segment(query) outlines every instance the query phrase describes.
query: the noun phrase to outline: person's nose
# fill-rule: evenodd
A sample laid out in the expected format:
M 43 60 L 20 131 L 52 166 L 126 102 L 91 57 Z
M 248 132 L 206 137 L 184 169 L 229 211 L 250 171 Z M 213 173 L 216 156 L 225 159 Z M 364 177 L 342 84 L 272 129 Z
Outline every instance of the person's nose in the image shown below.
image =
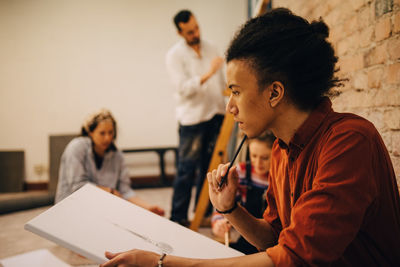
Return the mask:
M 232 97 L 233 96 L 230 96 L 228 102 L 226 106 L 226 112 L 228 112 L 234 115 L 238 114 L 237 113 L 237 109 L 233 102 Z
M 257 158 L 256 161 L 256 163 L 257 167 L 261 166 L 262 162 L 262 159 L 261 158 Z
M 196 38 L 200 38 L 200 31 L 198 30 L 196 30 L 194 34 Z
M 113 138 L 113 134 L 107 134 L 106 136 L 106 140 L 109 142 L 111 142 Z

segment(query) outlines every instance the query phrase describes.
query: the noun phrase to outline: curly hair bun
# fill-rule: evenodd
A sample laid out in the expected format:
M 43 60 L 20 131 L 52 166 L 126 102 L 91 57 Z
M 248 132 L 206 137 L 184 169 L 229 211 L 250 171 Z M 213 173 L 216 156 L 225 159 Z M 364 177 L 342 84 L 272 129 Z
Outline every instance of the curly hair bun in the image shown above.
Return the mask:
M 319 36 L 325 39 L 329 37 L 329 29 L 327 25 L 321 20 L 317 21 L 312 21 L 309 27 L 310 27 L 311 31 L 315 33 Z

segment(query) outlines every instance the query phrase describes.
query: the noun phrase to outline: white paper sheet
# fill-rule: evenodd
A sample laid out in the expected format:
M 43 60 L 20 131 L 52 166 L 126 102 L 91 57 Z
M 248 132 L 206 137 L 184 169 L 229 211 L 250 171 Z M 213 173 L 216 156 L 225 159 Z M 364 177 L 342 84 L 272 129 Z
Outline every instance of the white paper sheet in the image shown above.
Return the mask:
M 135 205 L 127 201 L 106 192 L 91 184 L 87 184 L 54 206 L 25 224 L 25 229 L 41 236 L 86 257 L 99 264 L 107 260 L 104 255 L 104 251 L 119 252 L 136 248 L 161 253 L 163 247 L 171 247 L 173 251 L 167 251 L 167 254 L 196 258 L 220 258 L 244 255 L 241 253 L 220 243 Z
M 10 257 L 0 260 L 0 264 L 4 267 L 20 267 L 24 266 L 35 267 L 70 267 L 72 266 L 62 261 L 51 253 L 51 252 L 46 249 L 40 249 Z

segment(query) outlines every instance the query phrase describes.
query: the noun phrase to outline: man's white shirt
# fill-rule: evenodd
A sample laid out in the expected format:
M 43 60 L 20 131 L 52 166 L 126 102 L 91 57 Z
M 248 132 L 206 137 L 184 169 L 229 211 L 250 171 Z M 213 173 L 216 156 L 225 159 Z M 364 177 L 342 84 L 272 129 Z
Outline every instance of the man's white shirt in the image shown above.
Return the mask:
M 174 95 L 176 100 L 176 118 L 181 125 L 191 125 L 200 123 L 211 119 L 217 114 L 225 114 L 225 101 L 222 93 L 226 86 L 225 77 L 221 67 L 220 69 L 202 85 L 200 84 L 201 76 L 208 72 L 210 68 L 212 60 L 219 55 L 217 48 L 206 41 L 201 40 L 200 50 L 201 58 L 199 58 L 195 51 L 182 39 L 169 50 L 166 56 L 166 63 L 168 73 L 175 89 Z

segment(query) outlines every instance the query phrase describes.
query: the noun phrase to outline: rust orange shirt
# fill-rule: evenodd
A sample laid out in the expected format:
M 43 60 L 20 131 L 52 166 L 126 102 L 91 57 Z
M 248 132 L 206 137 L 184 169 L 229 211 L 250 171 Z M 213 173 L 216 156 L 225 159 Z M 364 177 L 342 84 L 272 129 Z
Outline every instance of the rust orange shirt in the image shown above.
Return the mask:
M 266 250 L 272 259 L 276 266 L 297 266 L 301 265 L 322 266 L 400 266 L 400 202 L 398 189 L 394 172 L 388 152 L 379 134 L 371 122 L 353 114 L 337 113 L 332 110 L 330 100 L 326 98 L 310 115 L 293 137 L 288 146 L 280 140 L 275 141 L 272 153 L 270 176 L 270 186 L 267 192 L 268 207 L 263 218 L 271 224 L 278 243 Z

